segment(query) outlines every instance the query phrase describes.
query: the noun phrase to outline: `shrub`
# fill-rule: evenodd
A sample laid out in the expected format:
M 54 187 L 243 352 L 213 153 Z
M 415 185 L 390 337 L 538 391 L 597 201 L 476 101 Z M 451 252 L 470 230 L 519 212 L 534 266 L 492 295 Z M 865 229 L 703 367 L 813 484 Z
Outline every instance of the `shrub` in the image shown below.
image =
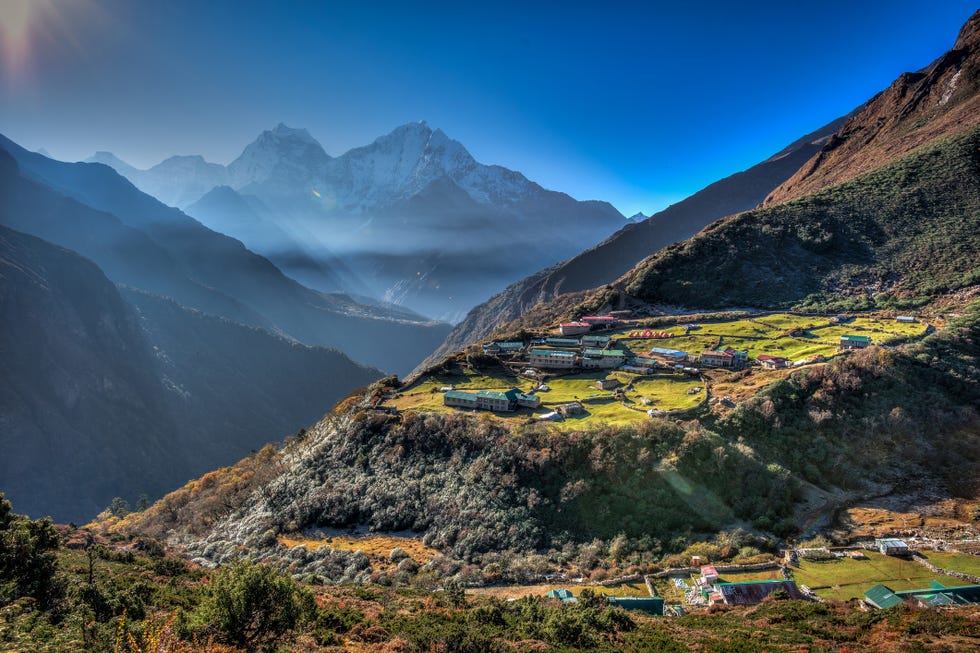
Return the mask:
M 269 566 L 247 562 L 238 562 L 217 573 L 205 590 L 203 598 L 196 615 L 197 623 L 212 628 L 224 641 L 249 651 L 272 652 L 281 643 L 287 640 L 296 628 L 314 610 L 315 602 L 310 592 L 298 586 L 296 582 Z

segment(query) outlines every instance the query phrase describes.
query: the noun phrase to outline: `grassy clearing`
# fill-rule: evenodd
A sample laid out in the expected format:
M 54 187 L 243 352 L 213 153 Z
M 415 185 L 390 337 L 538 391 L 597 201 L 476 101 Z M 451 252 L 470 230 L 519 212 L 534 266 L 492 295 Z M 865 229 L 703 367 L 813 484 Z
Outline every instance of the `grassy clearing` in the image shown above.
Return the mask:
M 961 553 L 942 552 L 934 551 L 923 551 L 919 553 L 932 564 L 943 569 L 976 576 L 980 576 L 980 556 Z M 960 580 L 957 584 L 965 584 L 967 581 Z
M 703 381 L 697 378 L 674 376 L 657 378 L 639 377 L 633 382 L 632 391 L 627 393 L 627 397 L 635 402 L 638 406 L 645 407 L 640 401 L 641 396 L 653 401 L 650 407 L 662 410 L 686 409 L 695 407 L 703 401 L 707 393 Z M 687 394 L 698 388 L 702 388 L 698 393 Z
M 865 591 L 880 583 L 894 590 L 901 590 L 925 587 L 933 579 L 949 585 L 964 584 L 954 577 L 935 574 L 923 566 L 911 560 L 885 556 L 875 552 L 865 552 L 869 560 L 856 560 L 849 558 L 839 558 L 828 561 L 801 561 L 801 566 L 793 571 L 796 582 L 809 586 L 820 597 L 842 601 L 863 597 Z
M 778 568 L 766 570 L 739 572 L 720 572 L 719 580 L 722 582 L 740 582 L 766 580 L 782 580 L 783 576 Z

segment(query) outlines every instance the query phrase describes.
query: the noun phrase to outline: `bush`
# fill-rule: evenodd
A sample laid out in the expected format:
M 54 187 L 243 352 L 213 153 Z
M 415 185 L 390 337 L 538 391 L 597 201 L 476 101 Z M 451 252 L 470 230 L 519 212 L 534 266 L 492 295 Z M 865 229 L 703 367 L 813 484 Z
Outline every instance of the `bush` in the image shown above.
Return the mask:
M 212 629 L 228 643 L 250 651 L 271 652 L 290 637 L 299 624 L 315 609 L 315 600 L 310 592 L 298 586 L 296 582 L 269 566 L 247 562 L 239 562 L 217 573 L 205 590 L 204 596 L 196 614 L 196 623 Z

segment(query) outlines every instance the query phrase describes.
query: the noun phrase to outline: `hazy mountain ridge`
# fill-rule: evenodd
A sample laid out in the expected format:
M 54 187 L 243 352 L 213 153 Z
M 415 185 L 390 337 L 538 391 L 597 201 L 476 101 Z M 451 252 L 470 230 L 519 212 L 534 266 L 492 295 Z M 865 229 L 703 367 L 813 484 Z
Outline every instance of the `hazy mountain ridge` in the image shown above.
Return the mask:
M 0 143 L 11 156 L 0 154 L 7 161 L 0 169 L 4 193 L 0 200 L 2 223 L 73 249 L 97 261 L 114 281 L 173 297 L 183 305 L 241 322 L 277 331 L 308 344 L 337 347 L 359 361 L 403 371 L 411 368 L 440 341 L 449 328 L 399 308 L 389 308 L 377 303 L 362 304 L 345 294 L 325 294 L 310 290 L 282 274 L 270 261 L 248 250 L 238 241 L 208 229 L 195 220 L 141 192 L 109 168 L 100 165 L 59 163 L 25 151 L 5 138 Z
M 457 319 L 492 290 L 546 263 L 553 263 L 609 235 L 626 221 L 608 202 L 576 200 L 563 193 L 547 190 L 513 170 L 478 163 L 463 145 L 423 122 L 405 124 L 367 145 L 331 158 L 307 131 L 281 125 L 264 132 L 225 168 L 225 175 L 216 186 L 226 185 L 251 204 L 248 208 L 228 193 L 205 192 L 186 209 L 208 225 L 239 238 L 280 265 L 287 274 L 322 291 L 346 290 L 392 300 L 441 319 Z M 152 171 L 136 171 L 108 155 L 100 157 L 145 190 L 171 184 L 160 196 L 193 195 L 183 177 L 167 177 L 161 163 L 152 184 L 146 177 Z M 499 263 L 481 276 L 457 273 L 476 258 L 495 258 Z M 256 232 L 255 212 L 261 213 L 264 229 Z M 203 183 L 196 182 L 195 190 L 215 180 L 202 173 Z M 517 232 L 525 246 L 512 248 Z M 241 225 L 232 218 L 240 212 Z

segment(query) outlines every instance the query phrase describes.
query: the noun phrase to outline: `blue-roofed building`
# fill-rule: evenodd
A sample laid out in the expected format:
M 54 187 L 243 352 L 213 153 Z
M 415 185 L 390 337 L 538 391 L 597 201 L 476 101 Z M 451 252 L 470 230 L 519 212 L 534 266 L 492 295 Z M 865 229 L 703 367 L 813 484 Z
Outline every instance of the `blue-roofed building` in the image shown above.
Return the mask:
M 555 589 L 553 590 L 549 590 L 545 595 L 546 598 L 559 600 L 568 603 L 577 603 L 577 599 L 568 589 Z
M 607 335 L 586 335 L 581 338 L 581 346 L 603 348 L 610 344 L 611 338 Z
M 926 607 L 949 605 L 973 605 L 980 604 L 980 584 L 949 587 L 938 581 L 932 580 L 927 588 L 894 591 L 883 585 L 877 585 L 865 593 L 865 600 L 868 604 L 880 609 L 892 608 L 905 602 Z
M 661 348 L 652 348 L 649 353 L 652 358 L 672 364 L 683 362 L 688 360 L 688 353 L 683 351 Z
M 883 555 L 900 556 L 905 556 L 911 553 L 910 549 L 907 543 L 903 540 L 895 538 L 882 538 L 875 541 L 876 546 Z
M 488 343 L 483 346 L 484 351 L 491 354 L 515 354 L 521 352 L 524 346 L 523 342 L 515 341 L 499 341 Z
M 587 369 L 598 368 L 614 368 L 623 364 L 627 358 L 623 351 L 616 349 L 611 350 L 592 348 L 588 348 L 583 351 L 582 358 L 582 367 Z

